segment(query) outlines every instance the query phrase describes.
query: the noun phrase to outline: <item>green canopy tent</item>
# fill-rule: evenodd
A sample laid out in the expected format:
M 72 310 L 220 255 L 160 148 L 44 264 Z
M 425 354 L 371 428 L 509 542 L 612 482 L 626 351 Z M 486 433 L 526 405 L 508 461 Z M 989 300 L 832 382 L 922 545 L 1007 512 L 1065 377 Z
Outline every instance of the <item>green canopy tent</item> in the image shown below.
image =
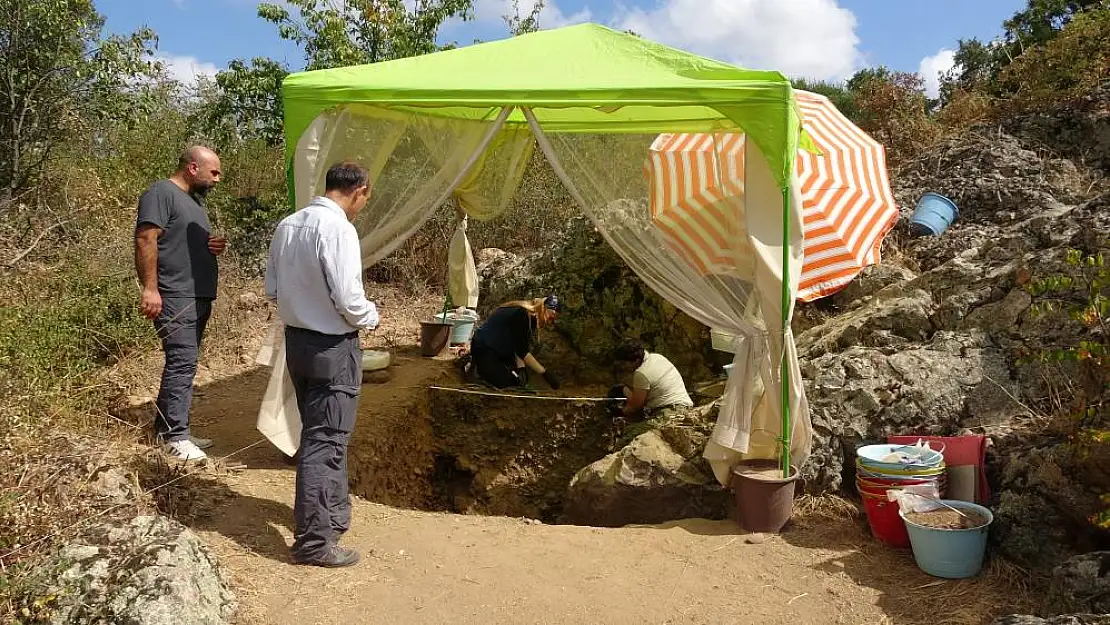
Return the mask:
M 321 190 L 324 170 L 338 160 L 355 160 L 370 169 L 375 194 L 355 223 L 362 238 L 365 265 L 378 261 L 411 235 L 448 197 L 456 197 L 470 216 L 484 220 L 500 214 L 515 190 L 535 144 L 610 244 L 649 286 L 699 321 L 742 337 L 715 435 L 719 463 L 730 464 L 745 456 L 780 457 L 785 471 L 809 452 L 809 422 L 789 325 L 801 261 L 801 217 L 793 171 L 796 150 L 807 145 L 788 80 L 779 73 L 738 68 L 591 23 L 421 56 L 368 65 L 291 74 L 283 84 L 287 157 L 292 204 L 299 208 Z M 734 222 L 706 226 L 706 235 L 723 241 L 746 259 L 730 274 L 702 276 L 662 243 L 646 209 L 649 190 L 641 170 L 651 142 L 659 133 L 686 132 L 717 133 L 746 132 L 749 177 L 742 202 L 737 200 Z M 284 451 L 295 449 L 300 420 L 283 376 L 279 344 L 266 358 L 276 367 L 258 425 Z

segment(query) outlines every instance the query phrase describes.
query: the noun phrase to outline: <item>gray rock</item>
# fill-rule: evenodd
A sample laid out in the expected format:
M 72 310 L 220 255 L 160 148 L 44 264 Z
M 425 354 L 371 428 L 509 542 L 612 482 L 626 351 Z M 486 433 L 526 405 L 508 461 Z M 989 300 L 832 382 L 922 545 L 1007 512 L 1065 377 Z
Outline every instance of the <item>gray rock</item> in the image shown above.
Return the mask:
M 1073 557 L 1056 568 L 1053 573 L 1049 596 L 1050 609 L 1056 612 L 1087 612 L 1105 614 L 1110 614 L 1110 551 L 1100 551 Z
M 962 427 L 1001 420 L 1024 409 L 998 388 L 1011 386 L 1005 355 L 998 350 L 983 346 L 984 338 L 959 334 L 939 333 L 930 344 L 889 350 L 858 346 L 803 361 L 803 373 L 814 432 L 813 452 L 802 472 L 808 490 L 824 491 L 838 488 L 856 447 L 863 442 L 895 434 L 951 434 Z
M 1034 616 L 1022 615 L 1014 615 L 1002 617 L 993 621 L 990 625 L 1110 625 L 1110 615 L 1078 614 L 1051 617 L 1046 619 Z
M 927 341 L 934 331 L 930 318 L 933 306 L 931 295 L 923 290 L 915 290 L 903 295 L 899 294 L 874 298 L 862 306 L 834 318 L 827 322 L 800 335 L 797 340 L 802 358 L 812 358 L 858 345 L 878 347 L 897 347 Z
M 43 568 L 45 578 L 50 579 L 48 593 L 57 596 L 51 622 L 57 625 L 126 623 L 134 625 L 167 625 L 183 623 L 202 625 L 222 625 L 230 623 L 236 608 L 236 601 L 225 573 L 195 534 L 177 522 L 159 516 L 142 516 L 123 524 L 116 523 L 94 526 L 80 539 L 62 548 Z
M 841 308 L 849 308 L 865 298 L 874 295 L 884 288 L 890 285 L 907 282 L 917 277 L 916 273 L 909 269 L 897 264 L 884 262 L 884 263 L 867 267 L 841 290 L 829 297 L 828 301 Z
M 91 492 L 98 496 L 109 500 L 113 503 L 122 503 L 127 501 L 135 489 L 135 483 L 121 469 L 114 467 L 108 467 L 96 473 L 89 486 Z
M 963 327 L 969 329 L 976 328 L 991 333 L 1000 334 L 1008 331 L 1015 326 L 1029 308 L 1032 302 L 1032 296 L 1024 290 L 1013 289 L 1002 300 L 983 305 L 971 311 L 962 323 Z
M 689 461 L 675 451 L 657 431 L 650 431 L 637 437 L 626 447 L 582 469 L 572 480 L 566 498 L 562 522 L 608 527 L 617 527 L 629 524 L 649 524 L 684 518 L 721 518 L 726 517 L 730 496 L 696 460 Z

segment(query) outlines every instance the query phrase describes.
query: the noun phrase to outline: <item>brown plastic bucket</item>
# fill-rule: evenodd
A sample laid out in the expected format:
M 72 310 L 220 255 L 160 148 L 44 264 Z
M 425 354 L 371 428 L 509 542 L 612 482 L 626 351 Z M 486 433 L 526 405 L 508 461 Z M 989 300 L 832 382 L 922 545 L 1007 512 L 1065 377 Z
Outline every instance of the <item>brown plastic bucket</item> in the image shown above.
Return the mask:
M 774 460 L 753 460 L 741 462 L 732 470 L 732 487 L 735 499 L 737 520 L 742 528 L 751 532 L 778 533 L 791 518 L 795 486 L 798 475 L 797 467 L 791 466 L 791 476 L 783 479 L 780 464 Z
M 453 327 L 452 323 L 428 322 L 421 322 L 420 339 L 420 350 L 422 355 L 428 357 L 434 357 L 440 354 L 447 347 Z

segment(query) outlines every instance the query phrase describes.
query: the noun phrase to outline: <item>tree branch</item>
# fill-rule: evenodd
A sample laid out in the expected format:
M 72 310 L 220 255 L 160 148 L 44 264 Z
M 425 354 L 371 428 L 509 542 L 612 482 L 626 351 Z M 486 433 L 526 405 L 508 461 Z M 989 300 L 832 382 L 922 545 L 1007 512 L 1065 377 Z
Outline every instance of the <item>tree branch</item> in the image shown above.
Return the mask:
M 41 232 L 30 245 L 5 264 L 6 268 L 11 269 L 37 247 L 40 242 L 52 231 L 72 221 L 73 217 L 56 223 L 48 227 Z

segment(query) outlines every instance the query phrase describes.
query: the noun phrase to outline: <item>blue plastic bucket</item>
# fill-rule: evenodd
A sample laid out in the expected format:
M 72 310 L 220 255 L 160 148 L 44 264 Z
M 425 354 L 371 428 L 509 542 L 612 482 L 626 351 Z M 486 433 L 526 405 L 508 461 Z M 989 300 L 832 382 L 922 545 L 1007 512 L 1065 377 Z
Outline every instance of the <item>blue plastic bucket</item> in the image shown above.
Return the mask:
M 450 344 L 461 344 L 469 342 L 474 331 L 474 327 L 477 320 L 458 316 L 453 313 L 448 313 L 447 315 L 439 314 L 434 317 L 436 322 L 452 324 L 452 331 L 450 337 Z
M 927 192 L 919 200 L 911 217 L 911 225 L 919 234 L 931 234 L 939 237 L 958 217 L 959 211 L 955 203 L 945 196 L 932 192 Z
M 951 579 L 959 579 L 973 577 L 981 572 L 986 546 L 989 526 L 993 521 L 993 515 L 989 509 L 973 503 L 955 500 L 941 500 L 946 504 L 962 511 L 974 511 L 988 520 L 985 525 L 970 529 L 936 529 L 917 524 L 907 519 L 905 513 L 899 513 L 907 527 L 915 560 L 921 570 L 932 576 Z

